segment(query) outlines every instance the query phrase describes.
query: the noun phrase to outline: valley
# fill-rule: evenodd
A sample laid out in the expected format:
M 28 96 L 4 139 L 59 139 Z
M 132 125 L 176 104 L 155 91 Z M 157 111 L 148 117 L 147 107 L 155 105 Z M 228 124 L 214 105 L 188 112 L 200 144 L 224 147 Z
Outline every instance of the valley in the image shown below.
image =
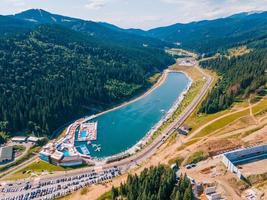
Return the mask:
M 105 22 L 95 22 L 51 13 L 41 9 L 30 9 L 17 14 L 0 16 L 0 107 L 0 150 L 3 166 L 0 162 L 0 200 L 49 199 L 75 199 L 116 200 L 121 199 L 134 200 L 138 199 L 159 200 L 226 199 L 266 199 L 266 165 L 267 138 L 266 134 L 267 78 L 267 12 L 244 13 L 236 14 L 223 18 L 186 23 L 180 23 L 148 30 L 122 28 Z

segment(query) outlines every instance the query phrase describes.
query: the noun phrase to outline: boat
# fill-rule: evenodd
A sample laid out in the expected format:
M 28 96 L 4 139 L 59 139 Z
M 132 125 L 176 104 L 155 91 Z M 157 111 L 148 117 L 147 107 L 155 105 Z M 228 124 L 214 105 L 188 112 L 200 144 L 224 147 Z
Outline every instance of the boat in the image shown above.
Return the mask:
M 96 152 L 100 152 L 101 151 L 101 147 L 100 146 L 95 149 Z

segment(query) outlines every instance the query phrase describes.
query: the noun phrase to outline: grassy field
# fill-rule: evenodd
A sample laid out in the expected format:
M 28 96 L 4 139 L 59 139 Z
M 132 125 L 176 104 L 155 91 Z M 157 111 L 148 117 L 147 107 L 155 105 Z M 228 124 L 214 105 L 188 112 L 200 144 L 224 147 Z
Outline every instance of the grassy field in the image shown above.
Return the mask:
M 169 160 L 168 163 L 170 165 L 174 164 L 174 163 L 178 166 L 180 166 L 184 160 L 184 158 L 179 156 L 178 156 L 174 158 Z
M 197 134 L 194 137 L 194 138 L 203 137 L 208 135 L 215 131 L 216 131 L 231 123 L 240 118 L 244 116 L 249 115 L 249 109 L 246 109 L 246 110 L 235 113 L 231 115 L 230 115 L 218 120 L 211 124 L 207 126 L 203 129 Z
M 186 159 L 186 164 L 198 163 L 199 162 L 207 159 L 208 157 L 208 156 L 205 152 L 201 151 L 197 151 L 195 152 L 189 156 L 187 160 Z
M 257 115 L 259 113 L 266 111 L 267 105 L 267 99 L 266 98 L 264 99 L 257 105 L 252 108 L 252 110 L 253 114 Z
M 105 193 L 96 200 L 108 200 L 112 199 L 111 196 L 111 191 Z
M 23 178 L 27 178 L 34 174 L 38 175 L 44 172 L 50 173 L 56 171 L 65 171 L 66 169 L 62 167 L 53 165 L 43 161 L 36 161 L 31 164 L 23 169 L 19 171 L 14 174 L 13 174 L 6 178 L 9 180 L 14 180 Z
M 201 140 L 199 138 L 195 138 L 193 139 L 192 139 L 178 147 L 176 150 L 176 151 L 180 151 L 186 148 L 187 147 L 188 147 L 198 142 L 199 141 Z

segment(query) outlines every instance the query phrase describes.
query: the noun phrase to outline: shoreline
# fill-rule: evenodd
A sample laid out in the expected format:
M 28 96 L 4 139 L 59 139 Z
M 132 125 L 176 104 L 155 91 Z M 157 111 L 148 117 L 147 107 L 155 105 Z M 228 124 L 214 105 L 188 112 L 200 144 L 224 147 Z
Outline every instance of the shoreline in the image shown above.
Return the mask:
M 172 66 L 169 66 L 168 68 L 164 70 L 161 76 L 153 86 L 151 87 L 144 93 L 131 100 L 127 101 L 124 102 L 119 105 L 102 112 L 101 112 L 97 114 L 93 114 L 94 118 L 98 117 L 102 115 L 110 112 L 124 107 L 135 102 L 140 100 L 148 95 L 156 89 L 163 84 L 167 77 L 169 73 L 181 73 L 185 75 L 189 80 L 189 82 L 190 82 L 194 81 L 192 79 L 186 72 L 178 70 L 174 70 L 168 69 Z M 87 116 L 83 117 L 86 118 L 87 118 Z M 183 90 L 182 94 L 184 92 Z
M 133 99 L 128 101 L 126 101 L 122 103 L 121 104 L 107 110 L 99 113 L 98 114 L 94 114 L 94 118 L 98 117 L 102 115 L 110 112 L 124 107 L 135 102 L 140 100 L 148 95 L 156 89 L 163 84 L 166 79 L 169 72 L 169 69 L 165 69 L 160 77 L 155 84 L 153 84 L 147 91 Z
M 111 159 L 123 157 L 127 155 L 131 156 L 132 155 L 133 155 L 138 151 L 144 148 L 149 142 L 151 140 L 153 141 L 152 137 L 159 128 L 166 122 L 171 118 L 174 113 L 178 108 L 188 92 L 192 85 L 193 81 L 193 79 L 185 72 L 178 70 L 174 70 L 166 69 L 166 76 L 162 82 L 151 91 L 147 91 L 150 92 L 144 96 L 144 97 L 158 87 L 164 82 L 166 78 L 169 73 L 183 73 L 187 77 L 189 81 L 186 87 L 181 93 L 177 99 L 174 102 L 171 107 L 161 119 L 151 127 L 151 129 L 135 144 L 127 149 L 119 153 L 113 155 L 100 158 L 96 158 L 92 157 L 91 159 L 95 161 L 108 161 L 108 159 Z

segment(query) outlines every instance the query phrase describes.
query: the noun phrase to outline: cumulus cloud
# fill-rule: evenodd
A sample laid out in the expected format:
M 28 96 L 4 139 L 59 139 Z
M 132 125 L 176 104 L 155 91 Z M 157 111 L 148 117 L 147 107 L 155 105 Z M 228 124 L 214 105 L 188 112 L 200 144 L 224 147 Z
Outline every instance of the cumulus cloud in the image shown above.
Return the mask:
M 87 9 L 91 9 L 96 10 L 101 8 L 105 6 L 107 2 L 105 1 L 107 0 L 89 0 L 87 4 L 85 6 Z

